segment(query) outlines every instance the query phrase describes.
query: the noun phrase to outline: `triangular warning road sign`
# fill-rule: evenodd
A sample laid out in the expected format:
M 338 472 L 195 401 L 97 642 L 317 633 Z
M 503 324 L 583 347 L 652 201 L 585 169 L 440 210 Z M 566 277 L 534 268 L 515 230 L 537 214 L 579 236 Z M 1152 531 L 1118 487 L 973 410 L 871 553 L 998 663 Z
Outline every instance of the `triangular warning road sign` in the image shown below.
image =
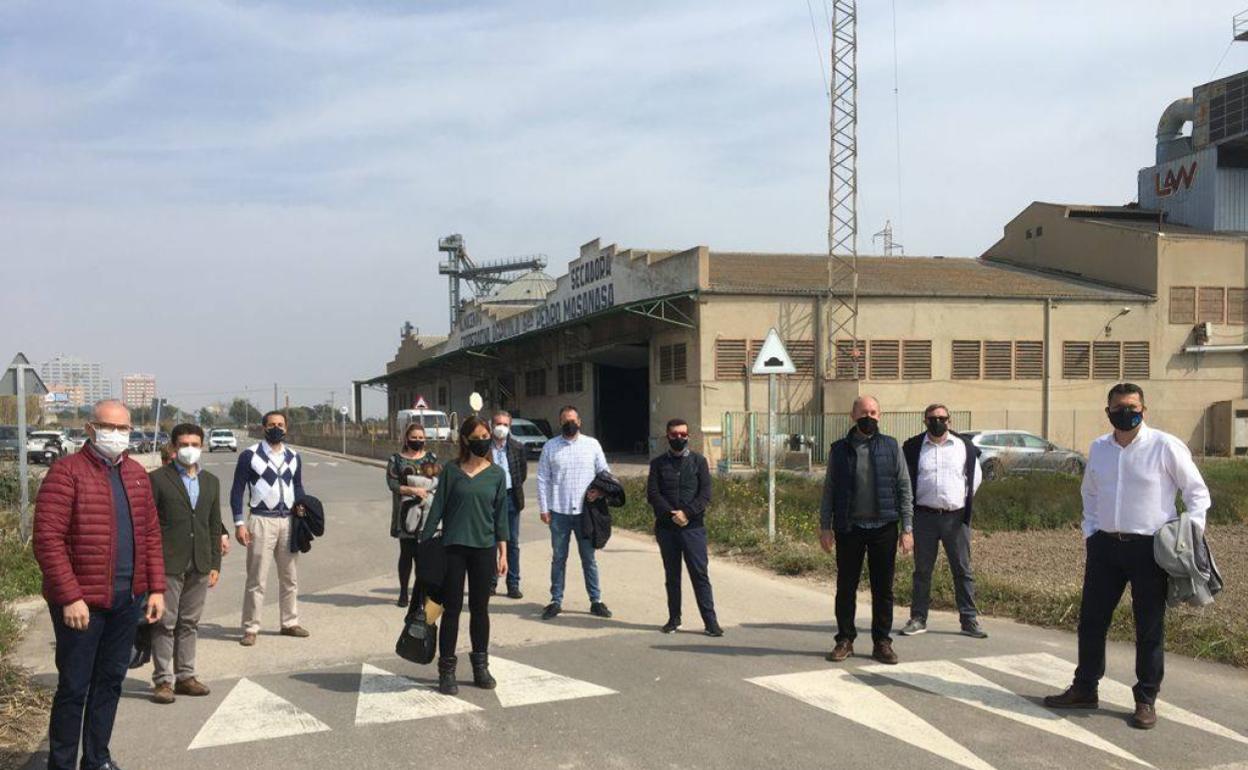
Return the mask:
M 420 410 L 428 410 L 429 407 L 427 402 L 423 396 L 418 396 L 413 406 L 413 409 Z
M 781 374 L 796 374 L 796 368 L 777 331 L 773 327 L 769 331 L 760 351 L 753 364 L 752 373 L 756 375 Z

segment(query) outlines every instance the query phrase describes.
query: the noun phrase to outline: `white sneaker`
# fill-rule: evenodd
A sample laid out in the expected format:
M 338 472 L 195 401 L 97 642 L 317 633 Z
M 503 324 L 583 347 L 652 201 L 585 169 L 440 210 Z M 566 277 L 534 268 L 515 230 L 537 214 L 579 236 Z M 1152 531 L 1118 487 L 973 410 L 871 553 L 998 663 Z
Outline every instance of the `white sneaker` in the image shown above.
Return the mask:
M 925 621 L 911 617 L 899 632 L 903 636 L 911 636 L 923 634 L 927 631 Z

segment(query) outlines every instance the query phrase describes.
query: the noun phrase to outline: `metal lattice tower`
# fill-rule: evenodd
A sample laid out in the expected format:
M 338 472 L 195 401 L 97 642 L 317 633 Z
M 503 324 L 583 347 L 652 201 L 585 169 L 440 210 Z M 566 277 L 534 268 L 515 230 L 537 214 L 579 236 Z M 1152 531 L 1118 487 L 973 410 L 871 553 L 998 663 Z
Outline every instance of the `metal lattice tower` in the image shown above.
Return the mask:
M 886 220 L 883 229 L 872 236 L 873 244 L 876 238 L 882 239 L 883 252 L 884 256 L 893 256 L 899 253 L 904 255 L 904 246 L 894 240 L 894 233 L 891 224 L 891 220 Z
M 832 0 L 832 17 L 830 116 L 830 182 L 829 186 L 828 271 L 830 350 L 834 358 L 838 340 L 849 339 L 854 363 L 854 379 L 860 376 L 861 359 L 857 334 L 858 303 L 857 236 L 857 102 L 856 41 L 857 25 L 855 0 Z
M 461 282 L 468 281 L 474 297 L 483 298 L 489 295 L 495 287 L 509 283 L 524 272 L 543 269 L 547 263 L 546 256 L 542 254 L 511 258 L 478 265 L 470 258 L 464 244 L 462 234 L 453 234 L 439 239 L 438 251 L 448 254 L 448 260 L 439 263 L 439 274 L 449 276 L 449 304 L 450 326 L 454 329 L 465 299 L 462 295 Z

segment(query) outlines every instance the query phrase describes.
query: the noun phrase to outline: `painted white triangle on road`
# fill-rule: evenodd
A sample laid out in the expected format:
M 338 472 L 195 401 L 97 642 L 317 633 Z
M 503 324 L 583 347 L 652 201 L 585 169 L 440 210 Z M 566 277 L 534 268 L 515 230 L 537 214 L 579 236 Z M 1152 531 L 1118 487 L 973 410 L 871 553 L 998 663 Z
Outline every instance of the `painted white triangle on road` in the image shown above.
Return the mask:
M 878 665 L 863 667 L 862 671 L 878 674 L 900 682 L 1077 742 L 1148 767 L 1153 766 L 1092 733 L 1021 696 L 951 661 L 936 660 L 894 665 Z
M 862 682 L 847 671 L 817 670 L 808 672 L 753 678 L 747 681 L 837 715 L 932 753 L 960 766 L 974 770 L 991 770 L 991 766 L 945 734 L 875 688 Z
M 973 664 L 1063 690 L 1070 685 L 1075 665 L 1048 653 L 1035 653 L 973 658 L 965 660 Z M 1156 706 L 1164 719 L 1191 727 L 1244 744 L 1248 744 L 1248 737 L 1194 713 L 1168 703 L 1158 700 Z M 1099 685 L 1099 699 L 1130 711 L 1134 709 L 1134 696 L 1131 688 L 1123 683 L 1103 678 Z
M 489 669 L 498 682 L 495 691 L 502 706 L 511 707 L 615 694 L 614 690 L 592 683 L 567 677 L 527 665 L 491 656 Z
M 244 677 L 235 686 L 200 730 L 189 746 L 189 750 L 328 731 L 330 727 L 283 698 Z
M 375 666 L 363 663 L 361 674 L 355 721 L 355 725 L 390 723 L 463 713 L 482 710 L 475 705 L 451 696 L 442 695 L 434 688 L 417 682 L 407 677 L 396 675 Z

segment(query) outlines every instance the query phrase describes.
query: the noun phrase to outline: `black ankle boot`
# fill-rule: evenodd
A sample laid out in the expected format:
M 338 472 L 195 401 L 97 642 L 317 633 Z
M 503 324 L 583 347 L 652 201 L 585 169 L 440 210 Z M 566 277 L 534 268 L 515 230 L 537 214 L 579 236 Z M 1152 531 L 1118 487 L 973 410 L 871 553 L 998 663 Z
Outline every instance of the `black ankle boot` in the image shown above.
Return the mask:
M 438 661 L 439 683 L 438 689 L 442 694 L 449 695 L 455 695 L 459 692 L 456 680 L 457 656 L 450 656 L 448 657 L 440 657 Z
M 496 686 L 496 681 L 491 675 L 488 668 L 488 653 L 478 653 L 474 652 L 470 654 L 470 660 L 472 667 L 474 685 L 479 688 L 486 689 L 494 689 Z

